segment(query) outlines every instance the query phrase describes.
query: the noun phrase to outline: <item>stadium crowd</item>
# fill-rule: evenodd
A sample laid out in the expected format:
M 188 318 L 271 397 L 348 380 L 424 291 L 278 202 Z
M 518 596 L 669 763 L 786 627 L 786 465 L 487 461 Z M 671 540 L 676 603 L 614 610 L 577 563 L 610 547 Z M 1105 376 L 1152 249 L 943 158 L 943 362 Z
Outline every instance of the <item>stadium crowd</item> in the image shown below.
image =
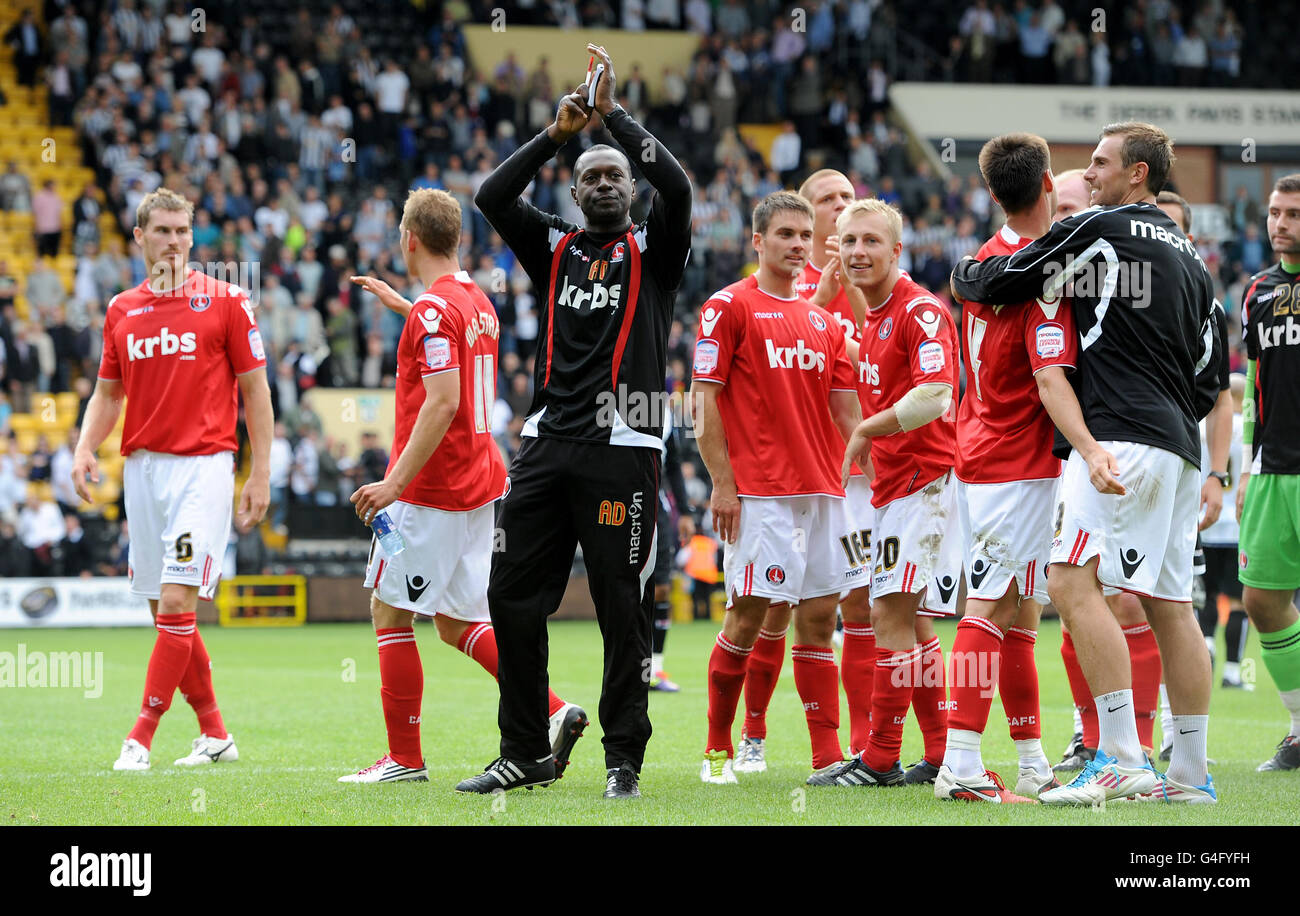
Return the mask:
M 625 106 L 681 157 L 694 186 L 693 248 L 671 331 L 668 390 L 688 385 L 695 312 L 707 293 L 755 268 L 747 227 L 754 202 L 822 166 L 843 169 L 859 195 L 896 203 L 904 214 L 903 268 L 946 300 L 948 274 L 1002 219 L 975 170 L 941 177 L 890 121 L 889 86 L 895 77 L 1019 82 L 1215 86 L 1276 78 L 1244 67 L 1242 50 L 1258 32 L 1252 5 L 1140 0 L 1113 14 L 1109 29 L 1096 31 L 1091 6 L 1053 0 L 932 4 L 903 30 L 899 6 L 874 0 L 814 0 L 796 5 L 771 0 L 465 3 L 378 6 L 387 28 L 369 29 L 358 3 L 292 8 L 136 0 L 86 3 L 48 1 L 42 26 L 28 16 L 7 32 L 21 83 L 47 85 L 51 123 L 75 125 L 96 178 L 74 203 L 69 227 L 52 181 L 37 189 L 14 162 L 0 163 L 0 209 L 33 212 L 37 250 L 45 257 L 72 250 L 78 262 L 71 290 L 43 257 L 25 277 L 0 260 L 0 574 L 120 570 L 125 525 L 98 539 L 97 555 L 84 555 L 74 499 L 59 489 L 69 445 L 43 441 L 34 454 L 21 454 L 9 429 L 9 413 L 31 411 L 39 393 L 75 391 L 84 406 L 100 355 L 105 306 L 113 296 L 145 279 L 139 251 L 116 233 L 100 234 L 99 214 L 110 211 L 128 238 L 140 197 L 161 185 L 179 190 L 195 204 L 193 259 L 203 265 L 230 264 L 257 296 L 278 419 L 272 469 L 273 524 L 283 525 L 289 500 L 337 505 L 359 484 L 382 478 L 387 456 L 376 439 L 356 455 L 322 432 L 309 392 L 319 386 L 392 387 L 401 319 L 348 280 L 355 274 L 377 275 L 404 292 L 413 288 L 396 253 L 400 205 L 408 188 L 444 188 L 460 200 L 464 217 L 462 260 L 499 310 L 502 358 L 492 427 L 505 453 L 513 456 L 531 394 L 531 361 L 539 333 L 536 295 L 512 254 L 472 205 L 473 194 L 496 165 L 550 121 L 560 92 L 546 56 L 483 68 L 470 58 L 460 22 L 486 22 L 499 6 L 509 22 L 686 30 L 699 35 L 699 48 L 686 71 L 633 63 L 619 79 Z M 1247 278 L 1270 261 L 1258 202 L 1243 192 L 1227 202 L 1232 237 L 1198 240 L 1234 329 L 1232 369 L 1239 371 L 1239 305 Z M 543 170 L 529 192 L 537 207 L 582 222 L 568 191 L 575 156 L 604 137 L 595 127 Z M 782 125 L 766 158 L 736 127 L 753 121 Z M 34 504 L 25 484 L 46 479 L 54 484 L 54 501 Z M 694 465 L 693 512 L 708 504 L 702 465 Z M 13 302 L 20 293 L 29 305 L 20 321 Z

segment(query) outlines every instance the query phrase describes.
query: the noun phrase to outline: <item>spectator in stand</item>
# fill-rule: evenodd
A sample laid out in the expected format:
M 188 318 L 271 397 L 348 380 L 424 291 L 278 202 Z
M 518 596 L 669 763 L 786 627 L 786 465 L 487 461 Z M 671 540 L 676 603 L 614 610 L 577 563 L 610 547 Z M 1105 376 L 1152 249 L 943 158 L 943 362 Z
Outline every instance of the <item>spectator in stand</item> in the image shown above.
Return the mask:
M 0 210 L 10 211 L 27 212 L 31 211 L 31 192 L 30 183 L 25 174 L 19 171 L 16 162 L 8 161 L 5 172 L 0 178 Z
M 53 573 L 60 576 L 90 578 L 93 574 L 93 559 L 91 545 L 87 538 L 79 516 L 74 512 L 63 513 L 64 532 L 53 551 L 54 558 Z
M 37 23 L 32 9 L 28 8 L 23 10 L 20 20 L 8 29 L 4 36 L 4 43 L 14 50 L 14 63 L 17 73 L 18 84 L 30 89 L 36 87 L 37 71 L 45 53 L 45 40 Z
M 69 427 L 65 440 L 50 459 L 50 477 L 54 496 L 59 508 L 64 514 L 75 513 L 80 503 L 72 483 L 72 471 L 75 449 L 80 433 L 79 426 Z
M 16 440 L 8 435 L 0 443 L 0 518 L 9 518 L 16 519 L 18 511 L 26 501 L 27 485 L 26 457 L 19 452 Z
M 47 179 L 42 188 L 32 200 L 35 239 L 38 255 L 42 257 L 55 257 L 59 251 L 59 244 L 63 229 L 63 202 L 56 188 L 54 179 Z
M 379 443 L 378 435 L 373 432 L 363 432 L 361 445 L 362 450 L 359 460 L 359 464 L 362 471 L 362 485 L 375 482 L 383 479 L 388 465 L 389 456 Z
M 33 573 L 33 554 L 23 543 L 17 532 L 14 522 L 0 513 L 0 578 L 6 579 L 30 577 Z
M 325 329 L 331 358 L 330 369 L 332 382 L 335 387 L 350 387 L 356 385 L 359 371 L 358 366 L 356 341 L 358 324 L 355 314 L 337 297 L 331 297 L 326 301 L 329 318 Z
M 1256 201 L 1251 198 L 1248 188 L 1244 185 L 1239 185 L 1229 209 L 1233 228 L 1237 234 L 1244 234 L 1247 227 L 1252 224 L 1258 225 L 1260 218 L 1260 209 Z
M 270 508 L 268 512 L 273 526 L 278 530 L 284 530 L 288 507 L 288 491 L 294 460 L 292 447 L 287 438 L 284 423 L 277 420 L 274 426 L 274 434 L 268 463 L 269 477 Z
M 793 121 L 786 120 L 783 125 L 782 132 L 773 141 L 770 157 L 770 166 L 779 173 L 783 182 L 788 185 L 792 182 L 801 160 L 802 141 Z
M 293 461 L 290 476 L 290 486 L 294 496 L 294 501 L 303 504 L 314 504 L 316 500 L 314 495 L 319 483 L 319 451 L 317 447 L 317 432 L 308 424 L 299 428 L 299 440 L 293 451 Z
M 33 574 L 39 576 L 53 575 L 55 562 L 54 548 L 64 535 L 65 527 L 61 513 L 52 501 L 42 499 L 36 488 L 29 487 L 24 505 L 19 514 L 17 532 L 22 544 L 33 553 Z
M 96 566 L 96 574 L 103 576 L 127 576 L 129 569 L 129 528 L 127 519 L 123 518 L 119 521 L 116 539 L 109 545 L 104 557 Z

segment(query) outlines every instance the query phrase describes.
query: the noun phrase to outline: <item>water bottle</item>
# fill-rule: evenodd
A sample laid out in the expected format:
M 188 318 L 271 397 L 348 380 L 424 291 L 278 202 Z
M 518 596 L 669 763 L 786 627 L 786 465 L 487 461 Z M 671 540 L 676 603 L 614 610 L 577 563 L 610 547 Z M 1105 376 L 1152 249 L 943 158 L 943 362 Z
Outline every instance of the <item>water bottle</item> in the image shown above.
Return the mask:
M 394 558 L 401 554 L 405 548 L 405 542 L 386 510 L 383 510 L 374 515 L 371 521 L 371 527 L 385 554 L 390 558 Z

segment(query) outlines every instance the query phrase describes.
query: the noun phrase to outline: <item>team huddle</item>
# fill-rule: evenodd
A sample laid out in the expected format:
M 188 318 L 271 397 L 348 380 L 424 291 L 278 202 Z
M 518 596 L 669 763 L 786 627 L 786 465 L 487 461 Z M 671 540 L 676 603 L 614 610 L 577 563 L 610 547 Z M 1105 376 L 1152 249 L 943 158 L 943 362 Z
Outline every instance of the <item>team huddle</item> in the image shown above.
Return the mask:
M 951 279 L 963 319 L 901 270 L 902 217 L 880 199 L 856 199 L 847 177 L 828 169 L 760 201 L 752 217 L 758 272 L 720 290 L 700 306 L 690 399 L 699 452 L 712 480 L 711 523 L 724 543 L 725 621 L 708 662 L 708 722 L 701 780 L 722 785 L 765 769 L 766 713 L 794 624 L 794 682 L 807 714 L 813 786 L 878 787 L 931 782 L 939 799 L 1095 805 L 1119 799 L 1212 803 L 1218 798 L 1205 756 L 1211 664 L 1190 605 L 1198 531 L 1219 515 L 1231 422 L 1224 316 L 1207 270 L 1187 236 L 1191 208 L 1162 189 L 1173 161 L 1171 140 L 1151 124 L 1107 126 L 1086 171 L 1054 175 L 1043 138 L 1012 133 L 985 144 L 979 169 L 1008 221 Z M 412 191 L 400 222 L 403 262 L 426 291 L 411 302 L 376 278 L 352 279 L 406 319 L 398 346 L 396 431 L 386 476 L 352 495 L 359 518 L 401 537 L 373 541 L 366 579 L 377 640 L 388 751 L 343 782 L 427 781 L 419 727 L 424 677 L 413 615 L 432 616 L 441 639 L 477 661 L 500 684 L 500 756 L 456 791 L 486 794 L 558 780 L 589 718 L 548 688 L 545 620 L 561 599 L 577 545 L 581 544 L 606 652 L 600 707 L 609 798 L 635 798 L 650 731 L 647 696 L 657 562 L 662 563 L 659 486 L 666 438 L 657 424 L 597 410 L 610 394 L 660 396 L 674 296 L 689 253 L 691 185 L 674 157 L 615 102 L 613 65 L 603 48 L 588 47 L 601 66 L 560 103 L 555 122 L 499 166 L 474 201 L 534 281 L 543 325 L 523 446 L 508 471 L 491 436 L 500 325 L 491 304 L 459 264 L 461 205 L 444 191 Z M 248 293 L 186 269 L 192 207 L 166 189 L 142 200 L 135 229 L 151 278 L 109 303 L 102 365 L 73 470 L 80 494 L 126 397 L 126 486 L 133 593 L 150 600 L 158 630 L 139 717 L 114 768 L 147 770 L 153 733 L 179 685 L 203 730 L 182 766 L 237 759 L 212 691 L 210 665 L 195 625 L 195 600 L 212 596 L 231 520 L 236 382 L 244 397 L 253 462 L 238 510 L 244 528 L 266 513 L 271 414 L 261 339 Z M 1300 463 L 1292 421 L 1265 392 L 1286 390 L 1300 258 L 1300 175 L 1274 189 L 1268 224 L 1282 263 L 1259 277 L 1247 296 L 1246 450 L 1257 443 L 1252 485 L 1238 484 L 1245 603 L 1293 723 L 1270 768 L 1300 767 L 1300 622 L 1289 594 L 1300 582 L 1296 551 Z M 1062 786 L 1042 749 L 1035 636 L 1048 597 L 1068 627 L 1074 699 L 1091 723 L 1075 779 Z M 621 149 L 593 145 L 575 163 L 572 193 L 585 227 L 539 211 L 521 196 L 537 171 L 597 113 Z M 980 745 L 997 692 L 1020 760 L 1014 792 L 983 764 Z M 1156 685 L 1172 710 L 1169 768 L 1159 774 L 1149 757 Z M 194 391 L 196 412 L 174 423 L 148 412 L 162 389 Z M 632 165 L 627 150 L 657 193 L 645 221 L 631 222 Z M 909 708 L 924 734 L 924 757 L 905 770 L 899 753 Z M 1202 485 L 1199 420 L 1226 407 L 1209 425 L 1212 484 Z M 932 619 L 961 616 L 947 668 Z M 840 681 L 850 709 L 847 754 L 839 736 Z M 844 620 L 842 657 L 832 649 L 838 614 Z M 739 745 L 732 738 L 743 691 L 745 708 Z M 1141 268 L 1146 284 L 1123 282 Z

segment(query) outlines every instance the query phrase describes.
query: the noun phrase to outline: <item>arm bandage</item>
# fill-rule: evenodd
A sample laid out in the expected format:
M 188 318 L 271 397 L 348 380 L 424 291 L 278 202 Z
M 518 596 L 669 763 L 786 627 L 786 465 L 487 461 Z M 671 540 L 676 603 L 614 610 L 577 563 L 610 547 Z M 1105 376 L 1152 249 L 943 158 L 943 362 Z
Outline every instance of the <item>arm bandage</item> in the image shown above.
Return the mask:
M 914 387 L 903 396 L 894 406 L 897 418 L 903 431 L 908 432 L 915 430 L 940 417 L 948 408 L 952 399 L 952 386 L 944 383 L 925 383 Z

